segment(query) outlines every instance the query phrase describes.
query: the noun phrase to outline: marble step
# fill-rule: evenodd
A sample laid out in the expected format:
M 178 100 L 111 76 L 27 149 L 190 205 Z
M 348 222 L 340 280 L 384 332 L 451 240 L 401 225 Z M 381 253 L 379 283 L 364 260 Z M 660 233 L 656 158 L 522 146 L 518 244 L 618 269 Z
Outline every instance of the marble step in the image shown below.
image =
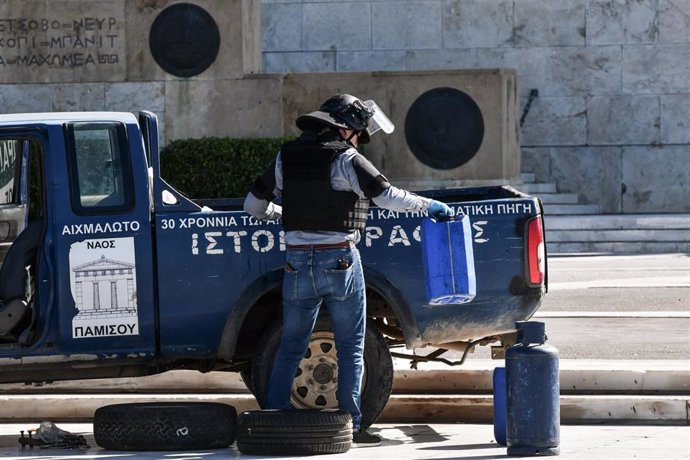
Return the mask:
M 551 243 L 582 242 L 645 242 L 649 241 L 666 242 L 676 242 L 680 243 L 684 242 L 690 246 L 690 229 L 681 230 L 675 229 L 641 229 L 607 230 L 555 230 L 547 228 L 546 236 L 547 242 Z
M 551 215 L 547 214 L 545 217 L 545 227 L 547 231 L 554 230 L 614 230 L 635 229 L 639 230 L 646 229 L 672 229 L 679 230 L 690 229 L 690 214 L 616 214 L 576 215 Z
M 521 179 L 523 183 L 532 183 L 536 182 L 536 175 L 533 173 L 521 173 Z
M 596 253 L 631 254 L 674 253 L 686 253 L 690 252 L 690 242 L 663 242 L 655 241 L 633 242 L 586 242 L 550 243 L 547 236 L 547 253 L 551 255 L 556 254 L 573 254 Z
M 528 194 L 537 196 L 544 193 L 557 193 L 557 187 L 555 183 L 525 183 L 518 189 L 521 191 Z
M 601 212 L 599 205 L 566 204 L 562 204 L 544 203 L 544 214 L 548 220 L 549 216 L 566 215 L 596 214 Z
M 560 193 L 556 193 L 552 194 L 551 193 L 547 194 L 542 194 L 536 195 L 541 199 L 542 203 L 547 204 L 578 204 L 579 198 L 577 194 Z

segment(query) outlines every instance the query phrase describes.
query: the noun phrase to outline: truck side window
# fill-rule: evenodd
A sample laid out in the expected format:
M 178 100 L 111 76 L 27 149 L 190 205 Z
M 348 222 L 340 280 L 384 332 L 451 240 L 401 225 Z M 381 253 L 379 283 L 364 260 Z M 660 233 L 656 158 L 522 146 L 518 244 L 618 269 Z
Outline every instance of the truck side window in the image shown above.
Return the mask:
M 128 146 L 124 126 L 118 123 L 73 123 L 68 126 L 69 140 L 72 207 L 77 214 L 124 211 L 133 208 L 132 178 L 129 165 Z

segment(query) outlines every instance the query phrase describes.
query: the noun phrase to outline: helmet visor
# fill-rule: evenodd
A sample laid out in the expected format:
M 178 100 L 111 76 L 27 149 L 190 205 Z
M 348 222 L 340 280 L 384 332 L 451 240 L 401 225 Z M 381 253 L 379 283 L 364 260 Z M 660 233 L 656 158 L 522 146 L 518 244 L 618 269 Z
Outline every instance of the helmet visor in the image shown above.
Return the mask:
M 373 100 L 368 100 L 363 103 L 373 114 L 369 120 L 367 130 L 370 136 L 379 131 L 382 130 L 387 134 L 394 132 L 394 125 L 388 117 Z

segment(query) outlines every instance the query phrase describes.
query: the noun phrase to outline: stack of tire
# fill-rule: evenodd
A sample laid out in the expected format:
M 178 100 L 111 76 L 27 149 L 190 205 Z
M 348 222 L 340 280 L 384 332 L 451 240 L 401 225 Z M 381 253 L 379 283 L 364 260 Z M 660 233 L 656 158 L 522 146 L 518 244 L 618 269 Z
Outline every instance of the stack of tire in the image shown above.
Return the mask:
M 344 453 L 350 449 L 352 442 L 352 421 L 348 412 L 339 411 L 297 410 L 290 411 L 264 410 L 243 412 L 238 418 L 234 406 L 217 403 L 200 403 L 179 402 L 175 403 L 141 403 L 109 405 L 97 409 L 94 416 L 94 437 L 97 444 L 104 449 L 132 451 L 155 451 L 220 449 L 230 447 L 237 439 L 237 447 L 240 452 L 250 455 L 307 455 Z
M 237 447 L 240 452 L 249 455 L 307 455 L 344 453 L 350 449 L 352 442 L 352 421 L 349 413 L 342 411 L 297 410 L 293 411 L 264 410 L 243 412 L 240 416 L 237 427 Z

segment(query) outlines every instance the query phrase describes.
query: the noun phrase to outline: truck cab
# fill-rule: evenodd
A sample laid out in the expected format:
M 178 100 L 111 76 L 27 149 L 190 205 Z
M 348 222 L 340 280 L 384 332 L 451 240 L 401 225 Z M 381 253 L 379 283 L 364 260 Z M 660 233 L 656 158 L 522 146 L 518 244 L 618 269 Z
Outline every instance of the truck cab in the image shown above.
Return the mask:
M 51 363 L 63 369 L 65 362 L 89 361 L 97 356 L 131 356 L 126 361 L 142 364 L 152 360 L 156 350 L 156 336 L 154 298 L 154 265 L 148 180 L 134 180 L 147 177 L 148 165 L 136 118 L 130 114 L 83 113 L 71 115 L 66 119 L 64 114 L 5 115 L 0 117 L 0 148 L 3 154 L 2 184 L 4 192 L 0 206 L 0 224 L 3 249 L 0 330 L 0 361 L 19 364 L 29 377 Z M 20 349 L 21 359 L 14 357 Z

